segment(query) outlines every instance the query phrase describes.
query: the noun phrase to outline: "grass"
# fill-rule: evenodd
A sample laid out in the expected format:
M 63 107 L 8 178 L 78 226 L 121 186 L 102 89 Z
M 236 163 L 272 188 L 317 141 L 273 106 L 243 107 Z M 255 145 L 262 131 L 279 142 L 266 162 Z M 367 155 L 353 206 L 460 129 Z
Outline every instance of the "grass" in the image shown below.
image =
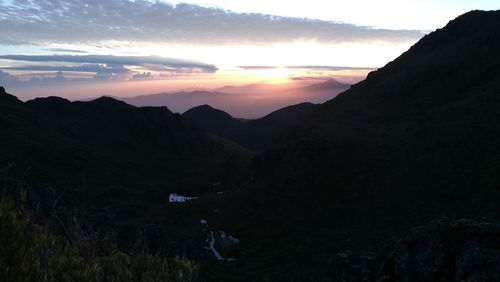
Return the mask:
M 57 217 L 53 214 L 43 217 L 28 208 L 26 204 L 26 193 L 23 189 L 16 194 L 11 191 L 19 191 L 19 185 L 13 187 L 5 181 L 1 184 L 0 205 L 0 281 L 111 281 L 170 281 L 181 282 L 196 281 L 198 274 L 198 265 L 184 258 L 178 257 L 165 258 L 147 251 L 124 252 L 120 250 L 108 236 L 86 235 L 84 231 L 79 230 L 77 221 L 71 226 L 65 226 L 65 232 L 59 232 L 52 226 L 50 217 Z

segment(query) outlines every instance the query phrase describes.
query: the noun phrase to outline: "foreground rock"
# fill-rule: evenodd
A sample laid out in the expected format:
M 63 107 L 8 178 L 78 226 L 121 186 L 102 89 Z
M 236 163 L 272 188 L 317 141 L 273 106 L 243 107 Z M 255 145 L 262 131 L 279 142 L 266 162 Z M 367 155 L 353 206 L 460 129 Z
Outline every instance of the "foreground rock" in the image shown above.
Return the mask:
M 347 252 L 337 254 L 333 261 L 332 281 L 454 281 L 500 281 L 500 223 L 469 219 L 453 220 L 443 218 L 414 229 L 408 236 L 401 239 L 397 242 L 390 254 L 381 255 L 369 254 L 354 254 Z

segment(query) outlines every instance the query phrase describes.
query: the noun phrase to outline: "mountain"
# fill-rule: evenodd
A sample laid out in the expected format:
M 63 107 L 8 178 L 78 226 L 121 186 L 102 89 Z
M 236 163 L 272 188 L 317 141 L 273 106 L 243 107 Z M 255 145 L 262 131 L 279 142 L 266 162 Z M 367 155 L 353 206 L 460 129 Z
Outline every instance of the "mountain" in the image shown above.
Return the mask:
M 426 36 L 400 57 L 383 68 L 369 74 L 367 79 L 323 105 L 298 127 L 289 129 L 282 139 L 283 147 L 316 136 L 322 136 L 313 140 L 320 141 L 332 149 L 339 145 L 354 142 L 364 146 L 391 146 L 391 152 L 403 145 L 414 150 L 427 148 L 434 154 L 446 154 L 434 151 L 433 147 L 442 149 L 447 148 L 465 158 L 466 150 L 475 150 L 475 145 L 495 151 L 484 134 L 493 134 L 489 138 L 495 137 L 498 108 L 494 106 L 498 97 L 496 93 L 499 84 L 498 55 L 497 48 L 500 44 L 500 40 L 497 35 L 499 12 L 483 12 L 475 11 L 462 16 L 451 22 L 444 28 Z M 489 159 L 488 154 L 475 155 L 476 161 Z M 418 160 L 431 152 L 424 150 L 418 154 Z M 460 149 L 465 151 L 454 151 Z
M 261 118 L 252 120 L 243 120 L 234 118 L 230 115 L 222 111 L 206 105 L 199 106 L 191 109 L 182 114 L 185 117 L 211 133 L 229 139 L 246 148 L 253 150 L 262 151 L 269 147 L 275 141 L 276 141 L 285 128 L 292 125 L 300 120 L 315 109 L 317 105 L 310 103 L 302 103 L 297 105 L 289 106 L 273 112 Z
M 126 98 L 116 97 L 118 99 L 135 106 L 167 106 L 171 111 L 181 113 L 199 105 L 206 104 L 221 110 L 225 111 L 233 116 L 248 119 L 254 119 L 262 117 L 272 112 L 288 106 L 305 102 L 316 103 L 322 103 L 334 97 L 345 90 L 349 89 L 350 85 L 344 84 L 331 79 L 317 84 L 313 84 L 308 86 L 296 87 L 296 84 L 279 84 L 277 85 L 260 83 L 243 86 L 229 86 L 209 91 L 184 91 L 172 93 L 163 93 Z
M 86 102 L 71 102 L 59 97 L 39 98 L 24 103 L 1 88 L 0 93 L 0 168 L 2 172 L 1 189 L 7 180 L 15 182 L 10 190 L 19 191 L 36 218 L 42 213 L 51 220 L 60 219 L 61 223 L 52 224 L 58 233 L 66 234 L 65 226 L 75 226 L 90 236 L 101 234 L 122 250 L 133 253 L 140 249 L 150 249 L 163 256 L 188 256 L 198 261 L 210 259 L 204 248 L 208 230 L 200 229 L 200 218 L 209 217 L 216 210 L 216 206 L 205 202 L 218 192 L 225 192 L 237 187 L 248 179 L 248 163 L 253 154 L 232 142 L 208 133 L 180 115 L 172 113 L 165 107 L 135 107 L 109 97 L 104 97 Z M 168 201 L 173 194 L 199 199 L 185 209 Z M 57 210 L 65 211 L 55 217 L 52 213 L 57 205 Z
M 315 93 L 319 91 L 328 91 L 332 92 L 340 90 L 342 91 L 348 89 L 350 85 L 340 82 L 332 78 L 323 81 L 318 83 L 314 83 L 308 82 L 300 83 L 297 82 L 293 83 L 269 84 L 263 83 L 257 83 L 240 86 L 226 86 L 219 88 L 215 89 L 216 92 L 224 93 L 237 94 L 268 93 L 277 92 L 300 92 Z M 305 87 L 304 83 L 306 83 Z
M 286 107 L 273 112 L 261 118 L 240 123 L 230 134 L 225 137 L 245 147 L 253 150 L 262 151 L 271 146 L 279 137 L 286 128 L 294 124 L 314 110 L 317 105 L 310 103 L 303 103 Z
M 233 117 L 227 113 L 223 111 L 214 108 L 208 105 L 202 105 L 190 109 L 182 114 L 183 117 L 190 120 L 202 128 L 216 135 L 224 137 L 228 137 L 230 134 L 230 132 L 240 125 L 241 125 L 242 121 Z
M 125 199 L 141 200 L 144 204 L 166 200 L 170 192 L 197 194 L 206 192 L 206 188 L 214 181 L 222 181 L 228 162 L 243 162 L 249 155 L 246 151 L 234 143 L 212 135 L 164 107 L 135 107 L 109 97 L 103 97 L 89 102 L 72 102 L 58 97 L 39 98 L 23 103 L 5 92 L 0 95 L 0 128 L 1 132 L 0 145 L 3 149 L 0 153 L 0 167 L 7 167 L 9 163 L 15 164 L 14 174 L 25 173 L 25 181 L 39 185 L 51 185 L 62 193 L 69 194 L 73 197 L 87 193 L 97 203 L 105 202 L 128 210 Z M 230 178 L 234 178 L 237 165 L 232 168 Z
M 133 97 L 128 98 L 114 97 L 135 106 L 143 107 L 141 106 L 169 106 L 174 109 L 187 107 L 192 101 L 211 102 L 213 99 L 226 97 L 227 95 L 223 93 L 206 90 L 196 90 L 192 91 L 184 91 L 172 93 L 164 93 L 144 95 Z M 178 104 L 174 107 L 170 106 L 175 103 Z
M 323 82 L 313 84 L 299 88 L 298 89 L 305 91 L 310 91 L 314 92 L 323 91 L 331 91 L 335 89 L 348 89 L 350 85 L 343 83 L 333 79 L 329 79 Z
M 230 86 L 230 85 L 218 88 L 213 91 L 224 93 L 235 94 L 249 94 L 262 93 L 279 92 L 290 89 L 295 87 L 288 83 L 271 84 L 269 83 L 254 83 L 240 86 Z
M 500 160 L 500 11 L 473 11 L 457 18 L 441 29 L 427 35 L 402 55 L 335 98 L 319 106 L 282 133 L 276 143 L 251 163 L 255 178 L 252 188 L 229 200 L 220 211 L 230 218 L 218 219 L 227 229 L 234 230 L 242 243 L 239 259 L 245 262 L 213 275 L 221 279 L 237 276 L 239 280 L 302 281 L 430 281 L 475 280 L 476 273 L 486 281 L 496 280 L 500 272 L 494 265 L 500 260 L 498 253 L 499 239 L 489 239 L 500 219 Z M 415 226 L 432 226 L 422 228 L 412 231 Z

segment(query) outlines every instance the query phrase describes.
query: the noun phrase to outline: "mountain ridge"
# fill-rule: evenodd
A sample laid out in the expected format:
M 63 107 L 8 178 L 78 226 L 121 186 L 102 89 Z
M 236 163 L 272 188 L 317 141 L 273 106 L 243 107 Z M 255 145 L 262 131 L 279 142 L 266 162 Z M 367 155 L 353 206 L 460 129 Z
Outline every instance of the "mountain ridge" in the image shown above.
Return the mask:
M 218 91 L 218 89 L 207 91 L 183 91 L 179 92 L 143 95 L 129 98 L 114 97 L 136 106 L 166 106 L 174 112 L 184 112 L 199 105 L 207 104 L 230 113 L 235 117 L 249 119 L 254 119 L 262 117 L 272 112 L 288 106 L 304 102 L 317 103 L 322 103 L 334 97 L 338 94 L 348 89 L 351 86 L 334 80 L 328 80 L 324 82 L 311 84 L 310 87 L 287 87 L 282 85 L 278 86 L 263 86 L 258 83 L 255 91 L 252 85 L 238 87 L 236 86 L 226 87 L 224 91 Z M 226 91 L 231 88 L 233 92 Z
M 261 118 L 244 120 L 234 118 L 227 113 L 207 105 L 198 106 L 191 109 L 182 114 L 184 116 L 208 131 L 214 134 L 231 140 L 241 145 L 246 148 L 253 150 L 262 151 L 270 147 L 278 138 L 285 128 L 294 124 L 311 112 L 318 105 L 306 102 L 295 105 L 288 106 L 275 111 Z
M 29 165 L 27 160 L 37 158 L 36 167 L 50 168 L 51 172 L 39 172 L 38 176 L 44 175 L 54 180 L 59 176 L 54 172 L 65 167 L 64 163 L 58 164 L 58 159 L 65 160 L 78 159 L 77 166 L 71 164 L 72 172 L 67 174 L 75 174 L 85 166 L 95 174 L 96 179 L 107 178 L 106 170 L 136 170 L 152 177 L 157 169 L 152 169 L 148 173 L 146 168 L 163 159 L 179 160 L 185 158 L 175 170 L 181 169 L 183 161 L 187 165 L 199 166 L 199 162 L 213 158 L 213 162 L 219 162 L 233 155 L 246 155 L 245 150 L 230 142 L 212 136 L 194 124 L 171 112 L 165 107 L 150 107 L 138 108 L 112 98 L 106 97 L 86 102 L 77 101 L 73 102 L 58 97 L 39 98 L 23 103 L 7 93 L 2 98 L 8 102 L 1 105 L 10 107 L 0 115 L 0 119 L 7 126 L 2 126 L 3 135 L 0 141 L 5 149 L 2 155 L 2 161 Z M 28 147 L 36 153 L 31 156 L 23 155 Z M 118 167 L 111 164 L 126 160 L 131 159 Z M 128 175 L 140 182 L 140 177 L 130 172 Z M 42 163 L 45 158 L 54 159 L 54 163 Z M 116 183 L 123 180 L 114 176 Z M 130 163 L 130 167 L 126 169 L 126 163 Z M 76 175 L 72 176 L 76 179 L 80 178 Z M 32 169 L 33 174 L 38 170 Z
M 326 273 L 333 269 L 340 274 L 357 267 L 357 260 L 349 261 L 352 253 L 374 256 L 384 253 L 388 245 L 398 247 L 398 239 L 414 227 L 444 216 L 459 221 L 463 218 L 490 218 L 498 222 L 500 215 L 497 204 L 500 199 L 500 148 L 498 144 L 500 135 L 500 11 L 488 12 L 475 11 L 461 16 L 443 28 L 426 36 L 398 58 L 368 75 L 367 79 L 320 106 L 297 123 L 287 128 L 275 144 L 263 153 L 261 162 L 256 164 L 258 191 L 266 196 L 249 196 L 235 205 L 241 206 L 246 202 L 258 203 L 260 212 L 233 211 L 234 216 L 259 222 L 252 226 L 240 226 L 242 239 L 259 238 L 263 228 L 270 239 L 260 243 L 273 245 L 273 251 L 287 258 L 286 262 L 275 263 L 272 257 L 262 254 L 249 257 L 247 263 L 255 265 L 255 269 L 266 268 L 271 264 L 277 267 L 268 277 L 280 277 L 282 281 L 311 277 L 321 281 L 351 281 Z M 440 256 L 429 247 L 416 254 L 410 254 L 411 261 L 418 261 L 421 254 L 429 254 L 429 261 L 438 261 Z M 446 276 L 445 280 L 453 280 L 454 267 L 440 266 L 440 273 Z M 326 266 L 339 256 L 345 257 L 348 262 L 341 267 L 334 265 Z M 419 273 L 429 281 L 439 281 L 429 267 L 426 273 Z M 420 281 L 407 273 L 400 281 Z M 289 273 L 298 264 L 304 272 Z M 479 263 L 485 256 L 480 255 L 469 264 Z M 427 238 L 423 245 L 434 246 L 434 241 Z M 265 228 L 258 226 L 265 224 L 259 220 L 267 215 Z M 353 281 L 377 281 L 367 278 Z

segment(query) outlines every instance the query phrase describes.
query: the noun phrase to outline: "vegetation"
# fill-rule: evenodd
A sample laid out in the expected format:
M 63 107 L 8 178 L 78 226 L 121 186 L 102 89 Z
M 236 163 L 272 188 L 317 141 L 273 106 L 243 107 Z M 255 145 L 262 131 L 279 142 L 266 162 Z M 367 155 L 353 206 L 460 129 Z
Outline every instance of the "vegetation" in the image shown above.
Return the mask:
M 444 216 L 452 219 L 485 217 L 496 223 L 500 217 L 500 121 L 500 55 L 500 12 L 472 12 L 453 21 L 446 27 L 427 36 L 403 55 L 336 98 L 320 106 L 283 132 L 271 148 L 253 159 L 250 173 L 245 170 L 247 153 L 228 142 L 211 136 L 179 116 L 159 108 L 136 108 L 105 98 L 90 102 L 72 102 L 49 98 L 24 103 L 7 94 L 0 95 L 0 164 L 16 162 L 16 175 L 25 175 L 23 171 L 28 167 L 27 181 L 39 187 L 49 183 L 54 185 L 54 191 L 76 201 L 85 201 L 79 211 L 52 212 L 53 199 L 40 212 L 36 206 L 42 201 L 23 196 L 14 185 L 6 187 L 10 191 L 2 196 L 0 215 L 0 280 L 143 281 L 197 279 L 196 267 L 184 259 L 165 259 L 140 250 L 145 248 L 167 254 L 186 254 L 200 262 L 204 272 L 198 276 L 209 281 L 332 281 L 332 259 L 336 253 L 382 253 L 393 250 L 397 241 L 413 227 Z M 232 262 L 215 261 L 202 247 L 209 229 L 227 231 L 242 241 L 231 252 Z M 72 218 L 83 219 L 93 217 L 85 226 L 108 228 L 124 237 L 123 242 L 106 235 L 84 232 Z M 198 200 L 180 205 L 168 204 L 168 193 L 199 196 Z M 134 229 L 144 226 L 151 227 L 139 235 L 145 238 L 138 251 L 129 242 L 136 242 Z M 442 260 L 442 255 L 423 251 L 421 258 Z M 498 251 L 478 251 L 479 257 L 491 262 L 489 255 Z M 133 250 L 126 254 L 114 245 L 114 241 Z
M 108 237 L 94 238 L 85 235 L 76 228 L 65 228 L 72 231 L 68 234 L 57 234 L 49 224 L 48 218 L 37 219 L 37 216 L 26 207 L 26 194 L 25 190 L 17 196 L 7 191 L 7 184 L 3 184 L 0 200 L 0 281 L 179 281 L 192 281 L 197 278 L 198 266 L 187 259 L 178 257 L 166 258 L 143 251 L 128 253 L 120 251 L 117 247 Z

